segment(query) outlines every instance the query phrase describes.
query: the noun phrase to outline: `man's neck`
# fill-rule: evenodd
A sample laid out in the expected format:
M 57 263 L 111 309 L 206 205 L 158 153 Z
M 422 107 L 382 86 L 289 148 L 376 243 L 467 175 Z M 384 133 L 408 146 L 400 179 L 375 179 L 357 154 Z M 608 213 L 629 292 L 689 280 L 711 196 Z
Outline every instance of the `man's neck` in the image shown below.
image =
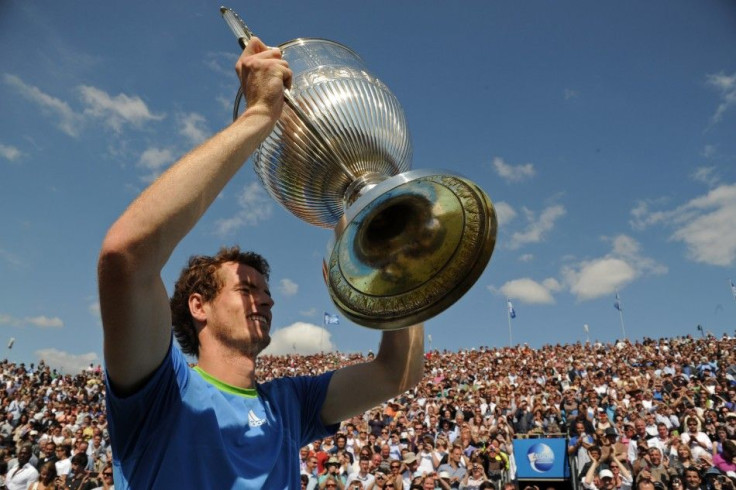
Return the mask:
M 255 358 L 249 357 L 218 345 L 218 347 L 213 347 L 207 348 L 201 347 L 197 365 L 208 374 L 218 380 L 235 387 L 247 389 L 251 389 L 255 388 L 256 382 L 255 370 L 256 366 Z

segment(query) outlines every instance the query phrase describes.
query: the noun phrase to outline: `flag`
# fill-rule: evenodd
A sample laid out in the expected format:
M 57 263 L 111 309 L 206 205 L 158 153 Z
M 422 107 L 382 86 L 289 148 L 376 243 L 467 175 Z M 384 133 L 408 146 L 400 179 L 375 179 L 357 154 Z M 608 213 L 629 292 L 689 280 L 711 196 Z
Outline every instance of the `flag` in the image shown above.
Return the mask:
M 514 317 L 515 319 L 516 315 L 514 308 L 510 299 L 507 299 L 507 304 L 509 317 L 513 319 Z
M 589 333 L 589 326 L 588 324 L 584 324 L 583 328 L 586 333 Z
M 325 326 L 330 325 L 339 325 L 339 318 L 337 314 L 330 314 L 326 312 L 324 314 L 324 324 Z
M 623 311 L 622 303 L 621 302 L 618 292 L 616 294 L 616 300 L 614 304 L 614 306 L 619 312 Z
M 13 345 L 14 345 L 15 339 L 14 337 L 11 337 L 8 343 L 7 347 L 8 349 L 12 349 Z
M 734 281 L 730 280 L 730 284 L 731 290 L 735 300 L 736 300 L 736 285 L 732 282 Z
M 431 334 L 428 334 L 428 337 L 427 335 L 429 343 L 432 343 L 432 338 Z

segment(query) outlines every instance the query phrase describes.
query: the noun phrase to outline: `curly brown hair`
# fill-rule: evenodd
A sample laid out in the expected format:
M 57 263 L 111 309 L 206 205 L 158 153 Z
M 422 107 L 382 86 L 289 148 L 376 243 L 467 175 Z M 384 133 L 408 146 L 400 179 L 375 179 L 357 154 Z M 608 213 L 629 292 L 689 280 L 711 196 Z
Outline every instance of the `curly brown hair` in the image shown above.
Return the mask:
M 182 271 L 175 285 L 174 293 L 170 300 L 173 327 L 175 336 L 183 352 L 190 355 L 198 356 L 199 350 L 199 342 L 193 317 L 191 315 L 188 302 L 191 295 L 196 293 L 201 294 L 205 302 L 212 301 L 223 286 L 218 271 L 222 264 L 229 262 L 233 262 L 252 267 L 268 280 L 270 271 L 269 263 L 260 255 L 251 251 L 243 252 L 238 246 L 221 248 L 215 256 L 206 256 L 202 255 L 190 257 L 187 266 Z

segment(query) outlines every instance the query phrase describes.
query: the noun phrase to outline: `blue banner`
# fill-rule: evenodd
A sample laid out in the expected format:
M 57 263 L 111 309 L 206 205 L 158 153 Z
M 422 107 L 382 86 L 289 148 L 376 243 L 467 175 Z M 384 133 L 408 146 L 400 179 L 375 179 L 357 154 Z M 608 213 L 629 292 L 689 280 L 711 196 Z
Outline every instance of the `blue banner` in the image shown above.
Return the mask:
M 559 480 L 569 478 L 570 474 L 567 453 L 567 443 L 565 438 L 548 438 L 546 439 L 515 439 L 513 443 L 514 453 L 517 469 L 517 478 L 521 480 L 526 479 L 549 480 Z

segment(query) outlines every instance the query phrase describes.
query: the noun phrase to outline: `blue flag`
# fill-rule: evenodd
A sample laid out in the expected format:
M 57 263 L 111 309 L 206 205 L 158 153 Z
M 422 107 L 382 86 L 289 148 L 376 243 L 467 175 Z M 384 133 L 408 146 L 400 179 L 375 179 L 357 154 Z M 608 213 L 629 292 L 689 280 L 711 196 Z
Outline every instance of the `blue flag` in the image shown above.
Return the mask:
M 510 299 L 507 299 L 507 304 L 509 317 L 513 319 L 514 317 L 515 319 L 516 315 L 514 308 Z
M 326 312 L 324 314 L 324 324 L 325 326 L 330 325 L 339 325 L 339 318 L 337 314 L 330 314 Z
M 616 293 L 616 300 L 614 304 L 614 307 L 619 311 L 623 311 L 623 309 L 621 301 L 618 293 Z

